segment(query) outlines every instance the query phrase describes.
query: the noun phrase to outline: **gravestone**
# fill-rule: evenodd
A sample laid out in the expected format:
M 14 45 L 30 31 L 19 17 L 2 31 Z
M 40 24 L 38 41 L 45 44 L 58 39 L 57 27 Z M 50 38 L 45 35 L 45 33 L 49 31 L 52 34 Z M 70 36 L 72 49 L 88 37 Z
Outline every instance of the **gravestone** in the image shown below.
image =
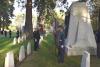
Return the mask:
M 75 55 L 82 55 L 82 53 L 86 50 L 92 55 L 96 55 L 96 51 L 97 47 L 96 49 L 96 43 L 93 31 L 91 24 L 90 17 L 87 5 L 86 6 L 86 2 L 76 2 L 72 3 L 72 4 L 70 8 L 70 17 L 69 21 L 68 32 L 67 37 L 65 41 L 66 47 L 66 52 L 68 56 Z
M 31 44 L 32 43 L 28 42 L 27 49 L 27 55 L 30 55 L 31 53 Z
M 23 35 L 23 39 L 26 40 L 26 35 Z
M 14 55 L 12 51 L 11 51 L 7 53 L 5 59 L 5 67 L 15 67 L 14 60 Z M 1 61 L 2 61 L 2 60 L 1 59 Z
M 19 36 L 17 40 L 18 40 L 18 44 L 19 43 L 21 42 L 21 38 Z
M 26 40 L 26 35 L 24 35 L 21 37 L 22 41 Z
M 40 37 L 39 46 L 43 40 L 43 36 L 40 36 Z
M 23 35 L 21 38 L 22 43 L 24 40 Z
M 23 61 L 25 57 L 25 50 L 24 46 L 21 46 L 19 53 L 19 62 Z
M 13 45 L 17 44 L 17 39 L 15 37 L 13 40 Z
M 89 53 L 86 51 L 85 50 L 82 57 L 81 66 L 82 67 L 90 67 L 90 53 Z

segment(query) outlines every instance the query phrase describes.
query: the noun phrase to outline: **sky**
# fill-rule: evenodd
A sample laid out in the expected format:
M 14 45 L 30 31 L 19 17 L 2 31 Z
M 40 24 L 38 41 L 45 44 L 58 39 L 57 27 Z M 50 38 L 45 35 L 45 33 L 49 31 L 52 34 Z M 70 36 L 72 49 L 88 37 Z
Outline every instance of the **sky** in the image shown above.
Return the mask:
M 21 14 L 25 14 L 25 9 L 23 9 L 20 7 L 18 7 L 18 3 L 17 2 L 15 2 L 19 0 L 15 0 L 14 6 L 15 8 L 14 12 L 13 12 L 15 16 L 12 20 L 12 25 L 16 25 L 15 21 L 16 23 L 15 19 L 17 15 Z M 66 11 L 66 9 L 64 9 L 64 6 L 60 7 L 61 8 L 57 7 L 57 6 L 61 4 L 58 0 L 56 3 L 57 5 L 55 8 L 56 12 L 57 11 L 63 10 Z M 37 15 L 37 11 L 35 7 L 33 10 L 32 8 L 32 13 L 36 18 L 38 14 Z M 72 2 L 77 1 L 79 0 L 67 0 L 69 4 L 67 5 L 70 6 Z M 66 7 L 66 4 L 65 5 Z
M 18 8 L 18 3 L 16 1 L 18 0 L 15 0 L 15 4 L 14 5 L 15 9 L 13 13 L 15 14 L 24 13 L 25 13 L 25 9 L 23 9 L 19 7 Z M 69 6 L 70 6 L 72 2 L 77 1 L 79 0 L 66 0 L 69 2 Z M 57 11 L 58 10 L 61 9 L 65 11 L 67 11 L 63 8 L 65 7 L 63 6 L 59 8 L 56 6 Z M 36 9 L 37 8 L 33 9 L 34 14 L 36 15 L 37 14 Z M 56 1 L 57 5 L 61 4 L 58 0 L 57 3 Z
M 58 7 L 57 6 L 61 5 L 61 2 L 57 1 L 56 4 L 57 4 L 55 8 L 55 10 L 64 10 L 65 13 L 66 11 L 67 10 L 63 7 L 67 7 L 67 1 L 68 3 L 68 7 L 73 3 L 71 2 L 77 1 L 79 0 L 67 0 L 66 4 L 62 5 L 64 6 Z

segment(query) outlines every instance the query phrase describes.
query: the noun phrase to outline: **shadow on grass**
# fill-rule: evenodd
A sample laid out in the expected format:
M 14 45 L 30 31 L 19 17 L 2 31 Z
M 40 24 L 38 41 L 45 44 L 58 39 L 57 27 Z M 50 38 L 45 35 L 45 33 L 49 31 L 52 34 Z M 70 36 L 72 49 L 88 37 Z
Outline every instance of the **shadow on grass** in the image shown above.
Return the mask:
M 5 57 L 7 52 L 12 51 L 14 52 L 15 64 L 19 63 L 18 62 L 19 50 L 22 45 L 26 46 L 25 47 L 25 51 L 26 50 L 27 44 L 29 41 L 30 40 L 22 42 L 19 44 L 13 45 L 12 42 L 13 42 L 12 39 L 14 38 L 9 39 L 11 38 L 6 39 L 5 37 L 4 39 L 1 40 L 3 41 L 0 40 L 1 43 L 2 41 L 2 44 L 0 44 L 0 67 L 4 67 L 4 63 Z
M 10 40 L 6 41 L 4 41 L 4 42 L 0 44 L 0 50 L 4 49 L 13 43 L 11 43 L 11 40 Z
M 34 51 L 34 53 L 33 54 L 23 61 L 23 63 L 22 63 L 18 66 L 16 67 L 80 67 L 81 65 L 80 66 L 81 62 L 82 56 L 65 56 L 65 62 L 63 64 L 59 64 L 57 60 L 57 48 L 56 50 L 54 39 L 52 35 L 50 34 L 46 37 L 45 37 L 41 44 L 40 49 L 38 51 Z M 91 67 L 100 67 L 100 59 L 96 58 L 96 56 L 91 56 Z
M 57 54 L 56 56 L 57 52 L 55 49 L 56 49 L 54 39 L 52 35 L 50 34 L 46 37 L 45 37 L 41 44 L 40 49 L 37 51 L 33 51 L 35 52 L 31 55 L 33 56 L 28 57 L 25 61 L 22 61 L 24 62 L 17 67 L 80 67 L 80 59 L 81 57 L 80 56 L 74 57 L 67 57 L 66 55 L 65 60 L 66 61 L 62 64 L 59 64 L 57 60 Z
M 39 52 L 36 58 L 37 58 L 38 61 L 36 62 L 37 64 L 38 65 L 38 64 L 42 66 L 40 67 L 80 67 L 81 56 L 69 57 L 65 56 L 65 62 L 63 64 L 59 64 L 57 60 L 58 59 L 57 56 L 57 49 L 55 44 L 54 39 L 52 35 L 47 35 L 49 36 L 45 37 L 42 43 L 41 48 L 39 51 Z M 36 66 L 38 67 L 40 66 Z M 42 61 L 42 62 L 41 63 L 41 61 Z

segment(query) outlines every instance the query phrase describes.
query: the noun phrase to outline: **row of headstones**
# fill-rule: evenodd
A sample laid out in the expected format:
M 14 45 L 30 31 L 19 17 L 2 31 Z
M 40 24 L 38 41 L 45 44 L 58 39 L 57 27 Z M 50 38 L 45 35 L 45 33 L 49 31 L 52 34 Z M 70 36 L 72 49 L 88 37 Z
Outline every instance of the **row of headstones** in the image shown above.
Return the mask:
M 11 51 L 7 53 L 5 59 L 5 67 L 15 67 L 14 60 L 14 55 L 12 51 Z M 86 51 L 85 50 L 82 57 L 81 66 L 82 67 L 90 67 L 90 53 L 89 53 Z M 22 62 L 25 58 L 25 51 L 24 46 L 21 46 L 19 54 L 19 62 Z M 27 55 L 30 55 L 31 53 L 31 45 L 32 44 L 28 43 L 27 48 Z
M 13 45 L 16 45 L 18 42 L 18 44 L 24 41 L 25 39 L 26 41 L 26 36 L 21 36 L 23 37 L 18 37 L 17 39 L 16 36 L 13 40 Z M 39 43 L 40 44 L 43 40 L 43 36 L 39 36 L 41 37 Z M 48 35 L 47 33 L 46 36 Z
M 18 42 L 18 44 L 24 41 L 25 39 L 26 41 L 26 36 L 21 36 L 23 37 L 18 37 L 17 39 L 16 36 L 13 40 L 13 45 L 17 44 Z
M 13 51 L 9 51 L 6 55 L 5 60 L 5 65 L 3 66 L 8 67 L 15 67 L 14 59 L 14 55 Z M 25 58 L 26 57 L 25 54 L 25 50 L 24 46 L 21 46 L 19 53 L 19 62 L 22 62 Z M 32 53 L 31 46 L 30 42 L 28 42 L 27 49 L 27 55 L 30 55 Z

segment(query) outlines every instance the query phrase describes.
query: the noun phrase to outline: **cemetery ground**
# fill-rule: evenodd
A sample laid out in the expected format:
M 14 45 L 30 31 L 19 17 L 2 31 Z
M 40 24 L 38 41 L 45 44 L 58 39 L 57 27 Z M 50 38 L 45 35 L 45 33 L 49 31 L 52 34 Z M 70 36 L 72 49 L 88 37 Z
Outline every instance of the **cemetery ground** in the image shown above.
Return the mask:
M 40 49 L 39 50 L 35 52 L 34 50 L 32 55 L 31 55 L 22 62 L 22 64 L 19 64 L 18 67 L 80 67 L 81 66 L 81 62 L 82 56 L 69 56 L 71 57 L 65 56 L 65 62 L 62 64 L 58 63 L 57 58 L 57 50 L 55 44 L 54 39 L 52 35 L 47 35 L 49 36 L 45 37 L 40 46 Z M 91 65 L 89 66 L 94 67 L 100 67 L 100 59 L 96 58 L 96 56 L 91 56 Z
M 63 64 L 59 64 L 57 60 L 57 48 L 56 48 L 53 36 L 50 34 L 46 37 L 45 37 L 40 46 L 40 49 L 38 51 L 34 51 L 34 49 L 31 55 L 26 57 L 25 60 L 20 63 L 18 62 L 18 58 L 19 50 L 21 46 L 22 45 L 26 46 L 28 42 L 28 41 L 21 42 L 20 44 L 12 45 L 13 39 L 14 37 L 11 38 L 7 37 L 5 38 L 4 36 L 0 36 L 0 67 L 4 67 L 4 63 L 6 54 L 7 52 L 13 50 L 14 54 L 15 61 L 16 67 L 80 67 L 82 57 L 80 56 L 69 56 L 71 57 L 65 56 L 65 62 Z M 96 58 L 96 56 L 91 56 L 91 61 L 90 59 L 91 63 L 91 67 L 100 67 L 100 59 Z M 33 40 L 31 40 L 32 46 L 33 49 Z
M 12 38 L 6 37 L 4 35 L 0 35 L 0 67 L 4 67 L 5 59 L 6 53 L 10 51 L 13 51 L 14 53 L 14 58 L 15 64 L 18 62 L 19 50 L 22 44 L 23 45 L 25 46 L 25 49 L 28 41 L 21 42 L 19 45 L 18 43 L 15 45 L 13 45 L 13 40 L 16 35 L 15 34 L 14 32 L 12 35 Z

